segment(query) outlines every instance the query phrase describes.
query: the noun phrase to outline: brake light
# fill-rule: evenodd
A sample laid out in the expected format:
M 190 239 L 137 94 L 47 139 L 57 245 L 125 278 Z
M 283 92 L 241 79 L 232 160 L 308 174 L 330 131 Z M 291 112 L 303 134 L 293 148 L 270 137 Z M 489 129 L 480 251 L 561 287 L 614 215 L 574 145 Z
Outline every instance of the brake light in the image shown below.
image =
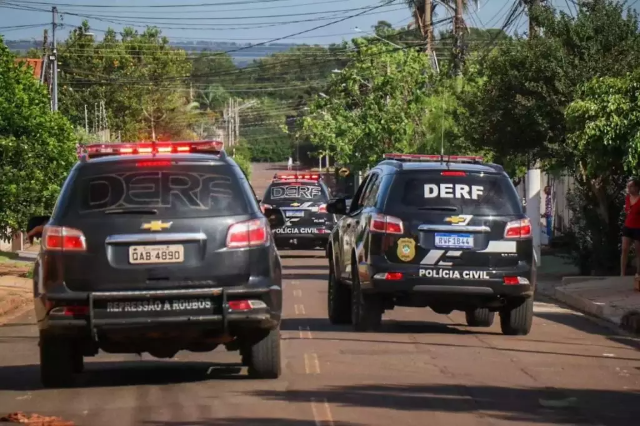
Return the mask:
M 90 312 L 87 306 L 66 306 L 63 311 L 63 315 L 67 316 L 86 315 Z
M 318 212 L 321 213 L 327 213 L 327 208 L 326 204 L 323 204 L 318 207 Z
M 263 308 L 267 307 L 266 303 L 260 300 L 233 300 L 228 302 L 228 306 L 230 310 L 237 311 L 247 311 L 252 309 Z
M 526 284 L 530 284 L 530 282 L 527 278 L 518 276 L 507 276 L 502 278 L 505 285 L 513 285 Z
M 143 162 L 138 162 L 136 163 L 136 167 L 160 167 L 169 166 L 171 165 L 171 161 L 141 161 Z
M 44 227 L 43 234 L 43 242 L 45 250 L 60 251 L 86 251 L 86 240 L 82 231 L 73 228 L 53 226 L 48 225 Z
M 526 218 L 526 219 L 508 222 L 505 229 L 505 238 L 528 238 L 532 236 L 532 232 L 530 219 Z
M 370 224 L 370 231 L 374 232 L 378 232 L 392 234 L 404 234 L 403 224 L 403 220 L 391 216 L 380 214 L 374 214 L 371 219 Z
M 467 175 L 466 172 L 460 171 L 444 171 L 440 174 L 443 176 L 465 176 Z
M 399 272 L 387 272 L 385 275 L 385 280 L 389 280 L 394 281 L 400 280 L 403 278 L 403 274 Z
M 228 231 L 226 242 L 226 248 L 243 248 L 259 246 L 265 244 L 268 239 L 268 228 L 266 219 L 254 219 L 248 221 L 237 223 L 231 226 Z

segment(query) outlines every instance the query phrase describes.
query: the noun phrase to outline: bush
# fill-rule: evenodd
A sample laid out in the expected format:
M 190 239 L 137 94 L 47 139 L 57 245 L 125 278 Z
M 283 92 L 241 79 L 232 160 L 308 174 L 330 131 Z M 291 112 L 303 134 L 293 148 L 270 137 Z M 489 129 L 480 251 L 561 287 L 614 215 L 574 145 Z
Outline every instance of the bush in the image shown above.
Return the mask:
M 591 189 L 578 184 L 567 196 L 568 205 L 573 215 L 570 222 L 570 230 L 566 235 L 571 251 L 570 257 L 573 262 L 580 270 L 581 275 L 614 275 L 620 272 L 621 230 L 624 219 L 624 190 L 627 180 L 623 175 L 611 180 L 606 189 L 607 196 L 606 205 L 606 210 L 609 221 L 604 220 L 600 211 L 596 208 L 599 204 Z
M 248 181 L 251 177 L 251 163 L 250 158 L 241 153 L 240 154 L 236 153 L 237 154 L 233 157 L 235 161 L 244 173 Z

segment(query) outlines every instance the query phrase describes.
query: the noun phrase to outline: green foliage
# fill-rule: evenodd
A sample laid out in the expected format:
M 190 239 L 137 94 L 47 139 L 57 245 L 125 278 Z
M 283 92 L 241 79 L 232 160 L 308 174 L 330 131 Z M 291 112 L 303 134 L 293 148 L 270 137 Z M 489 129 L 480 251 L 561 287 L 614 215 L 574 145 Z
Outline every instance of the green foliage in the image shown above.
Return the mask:
M 98 102 L 104 101 L 109 125 L 112 135 L 120 132 L 123 140 L 150 139 L 155 132 L 157 140 L 178 139 L 191 136 L 190 132 L 199 121 L 197 110 L 189 106 L 189 88 L 183 81 L 191 72 L 191 64 L 184 50 L 172 48 L 157 28 L 149 28 L 140 34 L 132 28 L 125 28 L 119 38 L 114 30 L 107 31 L 103 40 L 97 43 L 87 33 L 91 30 L 85 21 L 82 26 L 71 32 L 67 40 L 59 46 L 60 58 L 60 110 L 77 125 L 85 125 L 85 105 L 89 111 L 89 121 L 92 128 L 95 121 L 95 108 Z
M 242 111 L 240 119 L 242 123 L 242 134 L 250 153 L 251 161 L 260 162 L 278 162 L 287 160 L 292 153 L 292 147 L 291 136 L 283 130 L 282 126 L 285 122 L 286 116 L 292 113 L 290 106 L 283 102 L 266 98 L 262 98 L 252 106 Z
M 247 180 L 250 180 L 252 171 L 251 166 L 251 161 L 249 157 L 248 157 L 246 153 L 241 153 L 237 152 L 233 158 L 238 165 L 242 170 L 246 176 Z
M 13 56 L 0 37 L 0 120 L 0 198 L 2 205 L 0 212 L 0 238 L 9 239 L 11 233 L 24 229 L 29 218 L 33 215 L 49 214 L 54 206 L 60 187 L 76 160 L 75 153 L 76 138 L 71 124 L 60 114 L 51 112 L 47 89 L 34 79 L 32 70 L 23 65 L 15 65 Z
M 455 123 L 452 119 L 451 111 L 457 109 L 457 102 L 445 84 L 439 89 L 437 76 L 425 71 L 431 68 L 428 56 L 413 50 L 399 50 L 382 43 L 359 39 L 353 41 L 357 51 L 351 54 L 351 64 L 332 79 L 326 90 L 327 99 L 319 95 L 310 105 L 310 114 L 304 117 L 300 135 L 307 138 L 319 148 L 318 154 L 322 155 L 328 152 L 338 163 L 350 165 L 354 170 L 364 170 L 379 162 L 385 152 L 439 153 L 443 143 L 447 152 L 458 152 L 461 148 L 455 135 Z

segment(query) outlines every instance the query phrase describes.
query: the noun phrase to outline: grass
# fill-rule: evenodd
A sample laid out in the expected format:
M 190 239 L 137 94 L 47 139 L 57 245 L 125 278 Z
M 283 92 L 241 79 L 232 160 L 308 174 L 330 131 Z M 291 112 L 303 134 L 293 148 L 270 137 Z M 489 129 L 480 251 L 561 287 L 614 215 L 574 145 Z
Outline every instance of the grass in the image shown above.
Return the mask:
M 17 253 L 8 252 L 0 251 L 0 262 L 8 262 L 16 260 L 18 257 Z

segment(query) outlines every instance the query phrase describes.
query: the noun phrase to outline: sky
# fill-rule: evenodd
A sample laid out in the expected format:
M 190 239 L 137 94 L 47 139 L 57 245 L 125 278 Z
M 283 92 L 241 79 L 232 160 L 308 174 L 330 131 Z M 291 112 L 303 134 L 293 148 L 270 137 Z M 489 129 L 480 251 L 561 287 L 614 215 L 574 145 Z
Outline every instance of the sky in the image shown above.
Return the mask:
M 396 26 L 404 26 L 413 20 L 403 0 L 150 0 L 0 0 L 0 32 L 6 40 L 31 39 L 41 39 L 44 28 L 51 28 L 51 7 L 56 5 L 62 16 L 63 27 L 58 30 L 58 39 L 63 40 L 69 31 L 87 18 L 98 40 L 108 27 L 119 30 L 128 24 L 143 30 L 146 25 L 156 25 L 173 41 L 211 40 L 216 41 L 234 41 L 240 43 L 259 43 L 273 40 L 282 43 L 328 44 L 350 39 L 359 35 L 354 28 L 369 32 L 374 24 L 383 19 Z M 473 2 L 465 18 L 469 26 L 485 28 L 500 28 L 515 0 L 479 0 L 477 6 Z M 555 6 L 565 12 L 572 11 L 570 0 L 553 0 Z M 513 27 L 520 32 L 526 31 L 528 23 L 526 16 L 522 16 Z M 440 8 L 435 20 L 450 17 L 444 9 Z

